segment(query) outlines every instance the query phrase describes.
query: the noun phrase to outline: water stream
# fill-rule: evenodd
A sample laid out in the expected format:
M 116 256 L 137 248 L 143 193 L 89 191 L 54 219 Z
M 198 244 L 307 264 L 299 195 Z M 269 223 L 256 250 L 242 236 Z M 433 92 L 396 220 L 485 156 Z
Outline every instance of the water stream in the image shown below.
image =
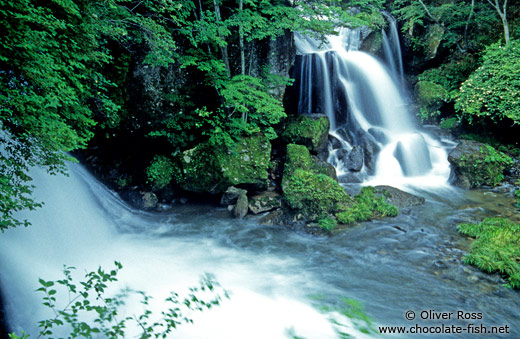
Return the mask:
M 447 188 L 431 193 L 425 205 L 403 211 L 397 218 L 370 222 L 338 231 L 331 237 L 316 237 L 275 226 L 259 225 L 254 218 L 243 221 L 229 219 L 227 211 L 213 207 L 195 205 L 177 208 L 167 213 L 146 213 L 132 210 L 78 165 L 73 165 L 70 177 L 52 177 L 38 171 L 33 174 L 37 185 L 36 196 L 45 201 L 45 208 L 27 214 L 33 224 L 30 228 L 11 229 L 0 237 L 1 258 L 0 262 L 1 282 L 10 323 L 14 330 L 33 330 L 37 321 L 46 316 L 36 291 L 38 277 L 57 279 L 63 264 L 76 266 L 80 271 L 96 269 L 98 265 L 109 267 L 113 260 L 120 260 L 125 266 L 120 275 L 121 285 L 143 290 L 160 301 L 172 290 L 180 292 L 193 285 L 204 272 L 213 273 L 221 284 L 231 292 L 231 298 L 215 309 L 195 316 L 195 325 L 183 326 L 175 335 L 180 338 L 286 338 L 287 329 L 293 328 L 297 334 L 309 338 L 336 338 L 326 314 L 321 314 L 312 306 L 311 295 L 324 295 L 323 305 L 336 305 L 343 296 L 365 303 L 366 313 L 381 325 L 409 325 L 402 315 L 408 310 L 468 311 L 484 313 L 484 325 L 510 325 L 514 337 L 520 336 L 519 294 L 503 286 L 501 278 L 461 264 L 462 251 L 468 249 L 469 241 L 455 231 L 456 223 L 514 210 L 511 198 L 489 197 L 492 192 L 468 192 Z M 132 315 L 133 305 L 124 312 Z M 453 321 L 464 326 L 467 321 Z M 489 205 L 485 208 L 481 207 L 485 200 Z

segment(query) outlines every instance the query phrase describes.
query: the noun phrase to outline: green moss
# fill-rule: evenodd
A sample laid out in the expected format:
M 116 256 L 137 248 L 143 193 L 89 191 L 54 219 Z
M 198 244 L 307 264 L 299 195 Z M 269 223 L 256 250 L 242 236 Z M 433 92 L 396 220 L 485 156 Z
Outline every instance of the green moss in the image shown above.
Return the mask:
M 394 206 L 386 202 L 386 198 L 383 196 L 376 197 L 374 187 L 364 187 L 359 194 L 355 196 L 352 203 L 348 204 L 339 205 L 339 212 L 335 215 L 339 223 L 344 224 L 352 224 L 356 222 L 361 222 L 383 217 L 394 217 L 398 215 L 398 209 Z
M 442 119 L 439 125 L 442 129 L 449 130 L 450 130 L 454 128 L 458 125 L 458 119 L 455 117 L 449 117 L 451 118 Z
M 498 272 L 507 277 L 510 285 L 514 288 L 520 288 L 520 226 L 507 219 L 501 218 L 487 218 L 478 224 L 462 224 L 458 225 L 458 230 L 463 234 L 476 238 L 471 247 L 471 252 L 465 256 L 464 262 L 476 266 L 484 271 L 491 273 Z
M 319 226 L 324 230 L 329 232 L 333 230 L 337 225 L 337 220 L 331 217 L 325 217 L 327 218 L 323 218 L 318 221 Z
M 311 220 L 322 218 L 335 211 L 339 203 L 347 201 L 350 199 L 338 182 L 327 176 L 322 174 L 317 174 L 313 172 L 300 169 L 296 169 L 286 180 L 286 184 L 284 188 L 284 198 L 287 204 L 293 209 L 298 210 Z
M 227 187 L 242 184 L 254 185 L 260 189 L 267 187 L 268 171 L 270 161 L 271 145 L 267 138 L 261 134 L 257 134 L 249 137 L 245 137 L 227 147 L 215 145 L 207 143 L 200 144 L 194 148 L 183 152 L 181 159 L 183 171 L 183 178 L 180 184 L 185 190 L 196 192 L 202 192 L 219 193 L 224 191 Z
M 165 187 L 171 182 L 173 177 L 179 172 L 179 169 L 171 159 L 165 156 L 155 156 L 148 168 L 146 170 L 147 181 L 152 187 L 155 190 L 161 189 Z
M 313 117 L 302 115 L 289 119 L 283 132 L 282 137 L 285 142 L 303 145 L 307 146 L 310 150 L 315 152 L 324 147 L 326 147 L 330 123 L 326 116 Z
M 503 171 L 514 163 L 513 159 L 504 153 L 497 150 L 491 146 L 485 145 L 480 148 L 480 152 L 471 154 L 467 156 L 462 156 L 458 164 L 460 170 L 468 174 L 468 178 L 472 187 L 477 187 L 483 185 L 497 186 L 504 178 Z
M 447 93 L 445 89 L 440 85 L 434 82 L 428 81 L 419 81 L 415 86 L 415 94 L 417 102 L 419 106 L 421 120 L 423 121 L 438 117 L 440 114 L 440 109 L 444 103 L 447 99 Z

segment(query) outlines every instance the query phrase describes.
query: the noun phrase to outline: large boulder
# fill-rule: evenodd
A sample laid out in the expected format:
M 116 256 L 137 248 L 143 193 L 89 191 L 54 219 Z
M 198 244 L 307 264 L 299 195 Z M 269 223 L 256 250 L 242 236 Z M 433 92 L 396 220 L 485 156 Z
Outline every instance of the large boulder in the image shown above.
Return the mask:
M 405 192 L 394 187 L 382 185 L 375 187 L 375 192 L 385 197 L 387 202 L 399 208 L 405 208 L 424 204 L 425 198 L 421 197 Z
M 328 117 L 321 114 L 315 114 L 311 115 L 301 115 L 294 117 L 288 119 L 286 123 L 285 128 L 281 135 L 283 140 L 287 143 L 292 143 L 306 146 L 312 153 L 319 154 L 327 151 L 328 139 L 330 124 Z
M 226 206 L 233 205 L 241 195 L 247 195 L 247 190 L 237 188 L 233 186 L 232 186 L 227 188 L 227 189 L 223 194 L 221 198 L 220 204 L 224 206 Z
M 357 145 L 352 148 L 352 149 L 348 155 L 348 156 L 345 162 L 347 169 L 354 172 L 358 172 L 362 169 L 364 160 L 364 154 L 363 149 L 361 146 Z
M 208 192 L 212 194 L 217 194 L 222 192 L 230 186 L 243 185 L 261 190 L 267 187 L 271 147 L 269 140 L 262 133 L 242 138 L 229 147 L 215 146 L 206 143 L 200 144 L 194 148 L 183 152 L 181 158 L 183 180 L 180 185 L 184 190 L 195 192 Z
M 305 146 L 293 144 L 288 144 L 287 149 L 286 161 L 282 181 L 282 185 L 284 200 L 291 209 L 299 211 L 307 221 L 315 221 L 332 212 L 338 203 L 350 199 L 336 180 L 320 172 Z
M 513 160 L 510 157 L 488 145 L 474 141 L 467 140 L 463 140 L 448 154 L 448 160 L 452 166 L 452 169 L 455 176 L 453 184 L 468 189 L 483 186 L 481 185 L 496 186 L 504 179 L 503 172 L 513 164 Z

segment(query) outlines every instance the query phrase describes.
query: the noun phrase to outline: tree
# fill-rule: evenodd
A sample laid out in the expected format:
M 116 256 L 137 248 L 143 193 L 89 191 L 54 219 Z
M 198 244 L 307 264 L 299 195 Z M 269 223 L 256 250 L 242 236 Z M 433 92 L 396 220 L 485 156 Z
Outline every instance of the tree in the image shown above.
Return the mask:
M 498 0 L 487 0 L 487 1 L 496 11 L 502 22 L 504 34 L 505 43 L 508 44 L 510 40 L 509 27 L 509 25 L 507 19 L 507 8 L 508 0 L 502 0 L 502 2 Z

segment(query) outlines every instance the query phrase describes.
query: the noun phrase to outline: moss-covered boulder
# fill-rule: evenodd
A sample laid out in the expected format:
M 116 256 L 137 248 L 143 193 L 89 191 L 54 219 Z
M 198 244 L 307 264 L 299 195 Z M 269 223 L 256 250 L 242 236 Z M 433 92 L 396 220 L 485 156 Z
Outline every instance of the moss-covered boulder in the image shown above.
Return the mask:
M 466 140 L 462 140 L 457 147 L 450 152 L 448 159 L 452 166 L 453 171 L 455 175 L 454 184 L 467 189 L 483 186 L 483 185 L 494 186 L 498 185 L 504 178 L 503 172 L 514 164 L 512 158 L 488 145 L 474 141 Z
M 271 148 L 269 140 L 263 134 L 258 134 L 242 138 L 229 147 L 210 145 L 206 143 L 200 144 L 194 148 L 183 152 L 181 157 L 182 171 L 182 178 L 180 185 L 184 190 L 195 192 L 208 192 L 214 194 L 223 192 L 230 186 L 243 185 L 252 187 L 256 189 L 265 189 L 267 185 Z
M 308 220 L 317 220 L 328 215 L 334 211 L 338 203 L 345 201 L 350 199 L 338 182 L 320 171 L 318 167 L 305 146 L 293 144 L 288 144 L 287 149 L 285 167 L 282 180 L 282 187 L 284 200 L 290 208 L 300 211 Z
M 355 196 L 351 201 L 347 201 L 339 205 L 335 214 L 337 221 L 342 224 L 352 224 L 357 222 L 361 222 L 384 217 L 394 217 L 398 215 L 399 211 L 396 207 L 388 203 L 384 194 L 377 196 L 375 187 L 363 187 L 360 193 Z
M 286 123 L 285 128 L 281 135 L 283 140 L 287 143 L 292 143 L 306 146 L 310 151 L 316 154 L 327 150 L 328 136 L 330 125 L 328 117 L 320 114 L 314 114 L 312 115 L 301 115 L 294 117 L 288 119 Z

